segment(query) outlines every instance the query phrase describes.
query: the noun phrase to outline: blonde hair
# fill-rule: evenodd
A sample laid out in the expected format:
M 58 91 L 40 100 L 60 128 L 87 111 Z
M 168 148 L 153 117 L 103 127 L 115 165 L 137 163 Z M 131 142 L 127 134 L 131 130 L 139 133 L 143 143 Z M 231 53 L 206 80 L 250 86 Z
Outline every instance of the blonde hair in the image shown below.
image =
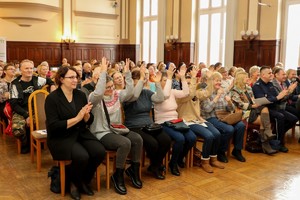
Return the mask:
M 245 85 L 244 80 L 247 76 L 248 79 L 248 73 L 246 72 L 239 72 L 235 75 L 234 86 L 237 87 L 239 89 L 244 89 L 244 88 L 246 84 Z
M 216 79 L 220 79 L 221 81 L 222 77 L 222 76 L 219 72 L 215 71 L 216 72 L 213 72 L 211 76 L 209 78 L 207 82 L 207 88 L 208 96 L 211 96 L 212 92 L 213 94 L 214 88 L 214 80 Z
M 253 66 L 249 69 L 249 73 L 250 77 L 257 71 L 260 71 L 260 67 L 259 67 L 255 65 Z

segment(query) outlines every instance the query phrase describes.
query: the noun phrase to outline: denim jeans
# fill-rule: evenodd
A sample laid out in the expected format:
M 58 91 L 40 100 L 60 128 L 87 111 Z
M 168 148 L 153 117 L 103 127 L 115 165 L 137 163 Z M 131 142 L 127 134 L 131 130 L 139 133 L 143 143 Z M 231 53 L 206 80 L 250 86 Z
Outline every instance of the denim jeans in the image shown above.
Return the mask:
M 221 135 L 221 139 L 219 151 L 223 153 L 227 151 L 229 143 L 230 138 L 233 136 L 233 138 L 234 148 L 237 150 L 242 150 L 243 145 L 243 141 L 245 129 L 245 124 L 241 121 L 236 124 L 232 125 L 227 124 L 223 122 L 222 122 L 215 117 L 212 117 L 208 119 L 205 119 L 212 124 L 220 131 Z
M 202 157 L 205 158 L 209 158 L 210 155 L 217 155 L 217 152 L 219 148 L 221 138 L 221 134 L 220 133 L 211 123 L 207 122 L 204 123 L 208 126 L 207 127 L 197 124 L 190 125 L 191 130 L 196 134 L 196 136 L 200 137 L 204 139 L 204 142 L 202 146 Z
M 178 162 L 182 162 L 184 157 L 185 157 L 188 152 L 195 144 L 197 138 L 195 134 L 190 130 L 186 132 L 182 133 L 178 131 L 174 130 L 174 129 L 163 124 L 162 124 L 164 132 L 168 134 L 174 142 L 172 149 L 172 156 L 170 160 L 171 165 L 174 165 L 178 163 Z

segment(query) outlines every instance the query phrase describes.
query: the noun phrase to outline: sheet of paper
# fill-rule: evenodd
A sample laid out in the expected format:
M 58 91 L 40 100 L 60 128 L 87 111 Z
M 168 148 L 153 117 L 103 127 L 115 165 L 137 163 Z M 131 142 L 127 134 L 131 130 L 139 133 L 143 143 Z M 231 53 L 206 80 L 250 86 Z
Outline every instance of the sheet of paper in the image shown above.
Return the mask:
M 37 130 L 36 132 L 40 134 L 46 135 L 47 133 L 47 131 L 45 130 Z
M 262 97 L 260 98 L 254 99 L 255 104 L 262 105 L 270 104 L 273 102 L 270 102 L 266 97 Z

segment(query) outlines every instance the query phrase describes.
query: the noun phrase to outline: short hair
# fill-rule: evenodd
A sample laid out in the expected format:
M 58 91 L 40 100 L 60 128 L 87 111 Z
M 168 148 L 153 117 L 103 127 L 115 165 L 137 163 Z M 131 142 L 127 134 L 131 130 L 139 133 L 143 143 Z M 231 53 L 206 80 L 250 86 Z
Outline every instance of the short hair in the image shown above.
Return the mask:
M 109 81 L 113 81 L 113 78 L 111 76 L 107 75 L 106 76 L 106 83 L 111 82 Z
M 20 64 L 20 69 L 22 67 L 24 63 L 31 63 L 34 67 L 34 62 L 33 61 L 28 59 L 23 59 L 25 60 L 22 60 Z
M 293 71 L 297 72 L 296 71 L 298 70 L 293 69 L 289 69 L 286 71 L 286 75 L 289 76 L 289 74 Z
M 132 79 L 134 80 L 136 80 L 140 79 L 140 70 L 133 70 L 132 73 Z
M 65 76 L 69 70 L 71 70 L 75 72 L 78 78 L 80 77 L 79 73 L 77 71 L 74 67 L 60 67 L 56 74 L 55 78 L 55 82 L 59 87 L 63 84 L 62 83 L 60 79 L 65 77 Z
M 261 73 L 265 70 L 268 69 L 272 69 L 268 66 L 262 66 L 260 69 L 260 73 Z
M 278 72 L 283 71 L 285 70 L 281 67 L 274 67 L 273 69 L 273 73 L 274 75 L 280 73 Z
M 257 71 L 260 71 L 260 68 L 256 65 L 252 66 L 249 70 L 249 74 L 251 78 L 252 75 L 253 74 Z
M 222 63 L 221 62 L 217 62 L 214 66 L 215 71 L 217 67 L 222 66 Z

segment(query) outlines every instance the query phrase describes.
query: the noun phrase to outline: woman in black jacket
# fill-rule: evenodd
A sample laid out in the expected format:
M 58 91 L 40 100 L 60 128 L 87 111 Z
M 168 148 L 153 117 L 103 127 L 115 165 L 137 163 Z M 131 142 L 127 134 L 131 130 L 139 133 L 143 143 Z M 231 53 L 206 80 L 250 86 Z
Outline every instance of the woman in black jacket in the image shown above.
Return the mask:
M 105 150 L 103 146 L 99 141 L 86 127 L 88 125 L 92 123 L 94 118 L 90 111 L 92 107 L 91 103 L 87 103 L 86 97 L 84 93 L 76 89 L 79 76 L 74 68 L 62 67 L 57 73 L 55 80 L 59 88 L 46 97 L 45 107 L 47 131 L 47 144 L 54 160 L 72 160 L 70 171 L 70 179 L 71 183 L 70 188 L 70 194 L 73 199 L 80 199 L 80 195 L 79 190 L 88 195 L 92 195 L 94 194 L 89 184 L 97 168 L 105 157 Z

